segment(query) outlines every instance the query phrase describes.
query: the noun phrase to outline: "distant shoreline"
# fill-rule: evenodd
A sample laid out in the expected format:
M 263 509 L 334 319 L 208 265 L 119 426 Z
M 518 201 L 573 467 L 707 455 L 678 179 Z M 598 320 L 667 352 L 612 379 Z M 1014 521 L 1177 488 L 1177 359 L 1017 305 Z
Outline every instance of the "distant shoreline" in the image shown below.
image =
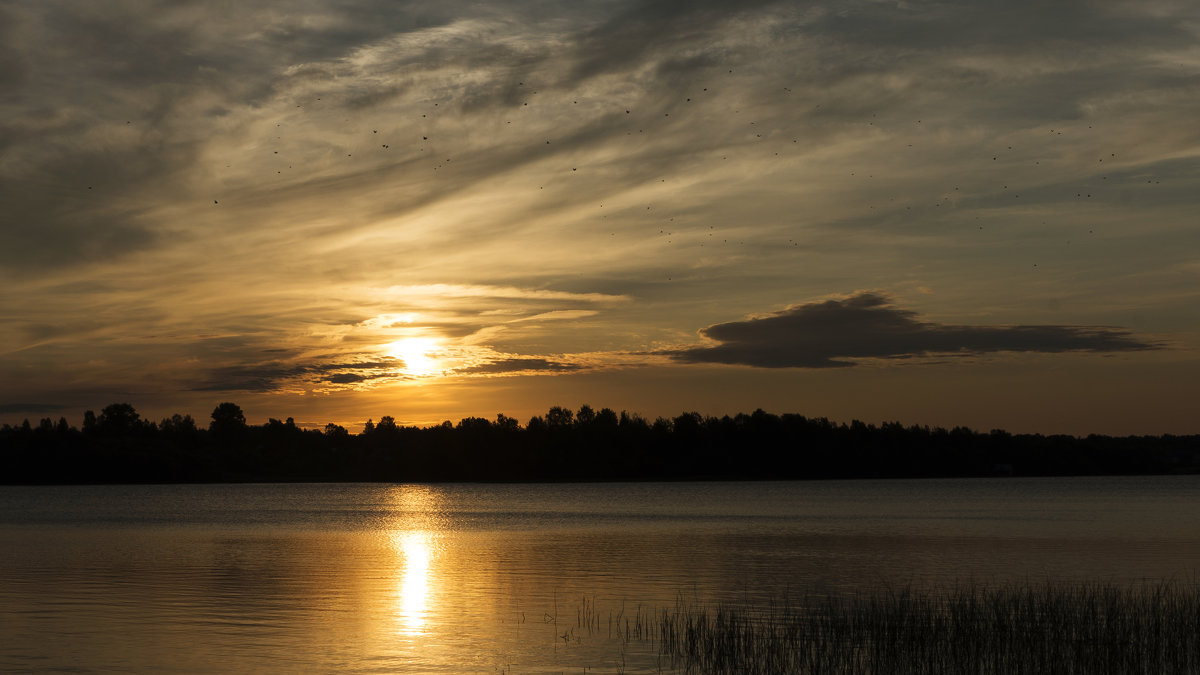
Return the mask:
M 1013 476 L 917 476 L 913 477 L 893 476 L 875 477 L 781 478 L 700 477 L 586 479 L 504 480 L 466 479 L 425 480 L 347 479 L 328 479 L 310 478 L 203 480 L 140 481 L 0 482 L 0 487 L 107 486 L 242 485 L 324 485 L 335 484 L 358 485 L 532 485 L 597 485 L 631 483 L 797 483 L 895 481 L 978 480 L 994 480 L 1102 478 L 1177 477 L 1200 476 L 1200 471 L 1187 472 L 1138 474 L 1068 474 Z
M 89 411 L 80 430 L 63 420 L 0 426 L 0 484 L 97 484 L 351 482 L 490 483 L 870 479 L 1023 476 L 1122 476 L 1200 474 L 1200 435 L 1129 436 L 1125 437 L 1016 434 L 886 423 L 877 426 L 855 420 L 848 424 L 794 414 L 775 415 L 762 410 L 717 418 L 691 413 L 649 421 L 636 414 L 582 406 L 577 412 L 558 406 L 524 424 L 502 414 L 495 419 L 468 418 L 431 427 L 406 427 L 385 416 L 356 435 L 333 423 L 322 430 L 301 429 L 290 419 L 249 426 L 236 403 L 221 403 L 204 429 L 189 416 L 176 415 L 158 423 L 142 420 L 130 404 L 111 404 L 98 415 Z

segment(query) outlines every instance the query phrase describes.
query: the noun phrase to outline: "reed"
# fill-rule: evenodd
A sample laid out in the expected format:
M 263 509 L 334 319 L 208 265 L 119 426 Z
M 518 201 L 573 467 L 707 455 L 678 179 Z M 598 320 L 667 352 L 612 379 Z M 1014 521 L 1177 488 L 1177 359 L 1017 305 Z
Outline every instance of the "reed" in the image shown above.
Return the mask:
M 620 614 L 610 621 L 620 639 L 657 641 L 663 665 L 673 672 L 702 673 L 849 675 L 1022 674 L 1104 675 L 1138 673 L 1200 673 L 1200 585 L 1173 583 L 1121 585 L 1099 583 L 983 586 L 962 586 L 946 591 L 924 591 L 908 587 L 876 593 L 838 596 L 804 596 L 761 608 L 695 606 L 678 599 L 674 608 Z

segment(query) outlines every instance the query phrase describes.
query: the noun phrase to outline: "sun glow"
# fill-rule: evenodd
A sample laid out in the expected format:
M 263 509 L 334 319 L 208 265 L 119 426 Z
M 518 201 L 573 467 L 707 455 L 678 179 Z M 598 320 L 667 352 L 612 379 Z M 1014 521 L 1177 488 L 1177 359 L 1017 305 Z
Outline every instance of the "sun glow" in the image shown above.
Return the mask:
M 411 337 L 402 339 L 388 345 L 387 354 L 404 362 L 404 372 L 409 375 L 422 376 L 429 375 L 435 372 L 438 366 L 438 360 L 429 354 L 438 351 L 439 345 L 434 339 L 422 337 Z

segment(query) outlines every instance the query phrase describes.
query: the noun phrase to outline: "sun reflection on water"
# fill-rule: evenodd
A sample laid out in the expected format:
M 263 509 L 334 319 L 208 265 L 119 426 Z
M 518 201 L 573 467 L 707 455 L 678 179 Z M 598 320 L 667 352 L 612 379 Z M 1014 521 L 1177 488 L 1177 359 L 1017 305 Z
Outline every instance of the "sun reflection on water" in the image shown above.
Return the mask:
M 430 564 L 432 556 L 432 533 L 422 531 L 394 532 L 393 537 L 394 546 L 403 557 L 403 570 L 400 582 L 397 601 L 397 615 L 404 634 L 415 635 L 423 634 L 427 618 L 430 589 Z
M 395 599 L 394 612 L 400 633 L 411 636 L 424 634 L 428 626 L 431 610 L 431 597 L 436 595 L 436 576 L 434 566 L 437 555 L 437 525 L 438 499 L 436 493 L 426 486 L 400 486 L 395 489 L 393 500 L 394 515 L 393 528 L 390 534 L 392 548 L 396 556 L 396 565 L 400 574 Z

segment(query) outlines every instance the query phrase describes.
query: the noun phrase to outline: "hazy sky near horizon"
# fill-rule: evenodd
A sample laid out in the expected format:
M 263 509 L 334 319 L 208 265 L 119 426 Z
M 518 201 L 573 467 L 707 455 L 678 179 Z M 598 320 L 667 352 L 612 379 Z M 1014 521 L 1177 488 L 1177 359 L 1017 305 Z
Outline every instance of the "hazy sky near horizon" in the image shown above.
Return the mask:
M 356 424 L 387 414 L 408 425 L 502 413 L 524 419 L 553 405 L 625 408 L 648 416 L 765 410 L 834 418 L 1072 433 L 1200 433 L 1200 7 L 1191 2 L 1012 1 L 942 2 L 398 2 L 379 0 L 240 3 L 140 1 L 0 3 L 0 422 L 64 415 L 77 426 L 83 410 L 128 401 L 150 420 L 185 411 L 203 422 L 218 401 L 236 401 L 254 423 L 291 416 L 304 425 Z

